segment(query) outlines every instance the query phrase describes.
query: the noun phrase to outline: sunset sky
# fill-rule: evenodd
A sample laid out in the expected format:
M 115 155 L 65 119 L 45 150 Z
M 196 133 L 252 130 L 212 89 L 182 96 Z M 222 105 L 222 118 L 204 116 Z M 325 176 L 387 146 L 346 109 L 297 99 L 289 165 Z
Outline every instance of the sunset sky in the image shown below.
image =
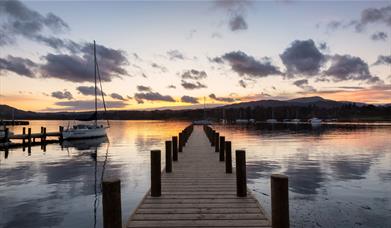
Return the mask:
M 118 1 L 10 1 L 0 0 L 0 104 L 6 104 L 23 110 L 42 111 L 85 110 L 93 108 L 93 40 L 97 41 L 97 57 L 108 106 L 113 109 L 144 109 L 201 105 L 205 96 L 207 104 L 219 104 L 264 99 L 288 99 L 306 96 L 321 96 L 325 98 L 382 104 L 391 102 L 391 1 L 309 1 Z

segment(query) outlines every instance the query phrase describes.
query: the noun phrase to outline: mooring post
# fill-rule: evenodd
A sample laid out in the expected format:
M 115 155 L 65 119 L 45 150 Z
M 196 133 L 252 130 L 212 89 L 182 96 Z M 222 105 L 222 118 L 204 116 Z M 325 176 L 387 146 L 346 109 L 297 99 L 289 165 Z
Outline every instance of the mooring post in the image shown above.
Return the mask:
M 152 150 L 151 153 L 151 196 L 153 197 L 157 197 L 161 196 L 161 151 L 159 150 Z
M 288 182 L 288 177 L 284 175 L 278 174 L 271 174 L 271 196 L 272 218 L 272 228 L 289 228 L 289 205 Z
M 5 128 L 4 135 L 4 142 L 8 142 L 9 141 L 8 137 L 9 139 L 9 129 L 7 128 Z
M 165 171 L 166 169 L 166 173 L 171 173 L 172 171 L 172 159 L 171 150 L 172 146 L 171 141 L 165 141 L 165 147 L 166 155 L 165 153 L 166 166 Z
M 215 146 L 215 140 L 216 134 L 215 130 L 212 130 L 210 138 L 211 144 L 211 146 Z
M 28 128 L 28 146 L 31 146 L 31 128 Z
M 59 126 L 59 140 L 62 141 L 63 141 L 63 131 L 64 127 L 63 126 Z
M 215 152 L 219 152 L 219 138 L 220 136 L 218 132 L 216 132 L 215 137 L 214 141 L 215 139 Z
M 177 136 L 173 136 L 172 139 L 172 147 L 173 157 L 173 161 L 178 161 L 178 140 Z
M 8 147 L 5 147 L 5 149 L 4 158 L 7 159 L 9 154 L 9 150 Z
M 46 127 L 44 127 L 43 132 L 43 139 L 45 143 L 46 141 L 46 139 L 47 136 L 46 132 L 47 134 Z
M 102 190 L 103 218 L 104 228 L 122 228 L 122 222 L 121 199 L 121 184 L 119 179 L 104 179 L 102 185 Z
M 26 129 L 24 126 L 22 130 L 22 135 L 23 139 L 22 140 L 22 144 L 25 145 L 25 139 L 26 133 Z
M 237 189 L 237 196 L 242 197 L 246 197 L 247 195 L 247 187 L 246 170 L 246 166 L 245 151 L 243 150 L 236 150 L 236 169 Z
M 41 127 L 41 132 L 40 130 L 41 136 L 40 138 L 41 140 L 42 143 L 44 139 L 43 138 L 44 133 L 43 135 L 44 129 L 44 127 Z
M 225 151 L 225 138 L 224 136 L 220 136 L 220 141 L 219 156 L 219 161 L 224 161 L 225 153 L 224 155 Z
M 182 152 L 183 143 L 184 141 L 183 134 L 181 131 L 179 134 L 178 152 Z
M 224 154 L 226 154 L 225 158 L 226 164 L 226 173 L 232 173 L 232 146 L 230 141 L 226 141 L 225 144 L 225 149 L 226 153 Z

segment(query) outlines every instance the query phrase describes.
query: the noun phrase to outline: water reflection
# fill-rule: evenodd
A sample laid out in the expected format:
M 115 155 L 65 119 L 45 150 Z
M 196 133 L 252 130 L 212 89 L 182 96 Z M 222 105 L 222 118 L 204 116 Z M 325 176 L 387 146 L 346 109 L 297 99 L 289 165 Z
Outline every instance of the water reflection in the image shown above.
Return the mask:
M 283 173 L 289 176 L 289 183 L 292 226 L 297 227 L 352 227 L 356 226 L 365 227 L 391 227 L 391 219 L 388 215 L 391 211 L 391 185 L 390 181 L 391 165 L 391 143 L 389 139 L 391 132 L 391 126 L 381 126 L 327 125 L 317 128 L 313 128 L 309 125 L 298 125 L 274 124 L 253 126 L 240 126 L 234 125 L 218 126 L 218 130 L 225 136 L 227 140 L 232 140 L 233 149 L 246 149 L 248 162 L 248 176 L 251 189 L 255 191 L 257 197 L 265 206 L 270 214 L 270 191 L 269 178 L 272 173 Z
M 273 173 L 284 173 L 290 177 L 290 188 L 292 224 L 297 227 L 351 227 L 360 225 L 360 227 L 391 227 L 391 220 L 388 216 L 391 212 L 391 154 L 389 137 L 391 133 L 391 127 L 351 126 L 340 126 L 328 125 L 315 129 L 307 125 L 291 125 L 277 124 L 273 126 L 268 125 L 246 126 L 215 126 L 227 139 L 232 141 L 233 150 L 243 148 L 247 153 L 249 186 L 254 192 L 268 211 L 270 207 L 270 195 L 269 176 Z M 149 187 L 149 150 L 154 149 L 164 150 L 164 141 L 168 140 L 186 126 L 188 122 L 138 121 L 113 121 L 108 132 L 108 139 L 98 139 L 91 141 L 80 141 L 64 142 L 62 149 L 60 145 L 48 145 L 45 153 L 38 147 L 31 147 L 31 154 L 21 149 L 11 149 L 5 159 L 5 150 L 0 152 L 0 227 L 102 227 L 101 191 L 100 187 L 103 176 L 115 176 L 121 179 L 124 222 L 142 198 Z M 41 126 L 47 126 L 49 131 L 55 131 L 62 122 L 54 121 L 32 121 L 30 126 L 38 132 Z M 20 132 L 21 128 L 15 127 L 14 132 Z

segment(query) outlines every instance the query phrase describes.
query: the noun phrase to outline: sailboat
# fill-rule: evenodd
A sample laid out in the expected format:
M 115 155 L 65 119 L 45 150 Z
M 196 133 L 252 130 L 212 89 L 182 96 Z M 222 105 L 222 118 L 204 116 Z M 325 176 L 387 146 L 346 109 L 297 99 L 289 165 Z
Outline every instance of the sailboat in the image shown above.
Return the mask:
M 106 107 L 104 98 L 104 94 L 102 90 L 102 85 L 96 55 L 96 44 L 94 40 L 94 64 L 95 94 L 95 110 L 91 117 L 79 121 L 90 121 L 94 120 L 94 124 L 78 124 L 71 127 L 69 126 L 62 132 L 62 136 L 64 140 L 77 139 L 96 138 L 101 137 L 107 137 L 106 131 L 106 127 L 102 125 L 98 125 L 98 119 L 97 94 L 98 91 L 97 86 L 97 75 L 99 79 L 101 90 L 102 99 L 105 111 L 106 111 Z
M 203 118 L 202 120 L 194 120 L 192 123 L 195 125 L 210 125 L 213 123 L 209 120 L 207 120 L 206 115 L 205 96 L 204 99 L 204 103 Z
M 274 110 L 272 107 L 272 118 L 271 119 L 267 119 L 266 122 L 270 124 L 278 123 L 277 122 L 277 121 L 274 117 Z

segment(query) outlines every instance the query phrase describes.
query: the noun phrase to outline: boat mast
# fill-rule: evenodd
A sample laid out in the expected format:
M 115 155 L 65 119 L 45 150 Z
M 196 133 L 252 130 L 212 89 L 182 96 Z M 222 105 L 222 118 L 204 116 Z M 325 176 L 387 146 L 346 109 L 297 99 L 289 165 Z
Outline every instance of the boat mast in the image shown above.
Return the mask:
M 203 115 L 203 119 L 206 120 L 206 113 L 205 100 L 205 95 L 204 97 L 204 106 Z
M 98 120 L 97 111 L 97 67 L 96 52 L 96 48 L 95 39 L 94 41 L 94 72 L 95 88 L 95 125 L 97 125 L 97 118 Z

